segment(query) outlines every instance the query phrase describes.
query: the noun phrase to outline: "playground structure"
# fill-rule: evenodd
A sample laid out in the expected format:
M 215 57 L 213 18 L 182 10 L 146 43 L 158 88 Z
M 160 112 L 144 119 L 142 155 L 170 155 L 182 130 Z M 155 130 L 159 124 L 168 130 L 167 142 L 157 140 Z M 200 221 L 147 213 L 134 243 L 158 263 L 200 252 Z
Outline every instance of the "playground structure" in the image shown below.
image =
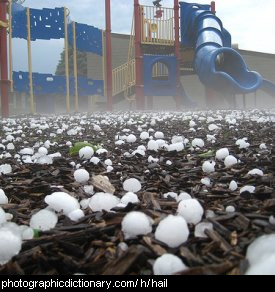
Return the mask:
M 275 85 L 255 72 L 249 71 L 241 55 L 231 47 L 231 36 L 223 27 L 221 20 L 216 15 L 215 1 L 208 5 L 181 2 L 174 0 L 174 8 L 165 8 L 160 5 L 150 6 L 139 5 L 139 0 L 134 0 L 134 13 L 128 53 L 128 57 L 125 63 L 113 69 L 112 65 L 111 19 L 110 0 L 105 0 L 106 12 L 106 31 L 94 27 L 70 21 L 67 8 L 43 9 L 31 9 L 9 2 L 9 20 L 6 19 L 7 0 L 0 0 L 1 82 L 1 94 L 2 116 L 6 118 L 9 114 L 8 86 L 11 91 L 29 93 L 31 113 L 36 113 L 36 108 L 54 104 L 53 96 L 57 94 L 66 96 L 66 111 L 71 113 L 71 105 L 70 96 L 74 95 L 74 110 L 78 111 L 79 96 L 107 96 L 106 108 L 112 111 L 113 104 L 124 99 L 131 101 L 135 100 L 137 109 L 143 111 L 146 107 L 146 96 L 148 106 L 152 106 L 152 96 L 161 96 L 174 97 L 177 108 L 191 106 L 192 102 L 186 94 L 180 79 L 182 72 L 194 71 L 205 86 L 208 93 L 208 104 L 212 105 L 215 92 L 226 92 L 231 96 L 255 92 L 260 89 L 275 97 Z M 38 39 L 50 40 L 64 38 L 65 60 L 65 76 L 54 76 L 50 74 L 41 74 L 32 72 L 31 41 Z M 102 64 L 103 72 L 101 80 L 94 80 L 77 74 L 77 61 L 76 54 L 78 50 L 93 53 L 102 57 Z M 15 37 L 27 40 L 28 46 L 28 72 L 12 72 L 12 41 Z M 73 58 L 74 76 L 69 75 L 68 45 L 73 46 Z M 9 77 L 7 62 L 7 34 L 9 38 Z M 186 68 L 187 63 L 191 64 L 190 68 Z M 49 110 L 54 111 L 53 105 Z

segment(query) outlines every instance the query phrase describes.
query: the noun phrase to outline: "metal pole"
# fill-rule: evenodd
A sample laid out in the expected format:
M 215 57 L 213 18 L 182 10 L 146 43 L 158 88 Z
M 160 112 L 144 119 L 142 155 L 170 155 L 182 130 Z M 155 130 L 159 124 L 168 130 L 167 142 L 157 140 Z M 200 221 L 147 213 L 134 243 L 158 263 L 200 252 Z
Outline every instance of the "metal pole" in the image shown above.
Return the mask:
M 69 71 L 69 57 L 68 38 L 68 21 L 67 16 L 68 16 L 67 12 L 67 8 L 64 8 L 64 38 L 65 56 L 65 66 L 66 84 L 66 109 L 67 113 L 70 113 L 70 88 Z
M 30 101 L 30 105 L 31 113 L 34 114 L 35 112 L 34 96 L 33 85 L 32 59 L 32 55 L 31 40 L 31 29 L 30 12 L 30 8 L 27 8 L 27 29 L 28 35 L 27 39 L 28 49 L 28 62 L 29 80 L 29 87 Z
M 77 56 L 76 38 L 76 23 L 74 22 L 72 23 L 73 27 L 73 51 L 74 75 L 75 94 L 75 111 L 77 112 L 79 109 L 79 103 L 78 86 L 78 73 Z
M 111 9 L 110 0 L 105 0 L 105 7 L 106 27 L 106 81 L 107 101 L 107 108 L 110 112 L 112 110 L 113 104 L 112 89 L 113 85 L 112 76 L 112 50 L 111 29 Z
M 137 109 L 140 110 L 144 110 L 145 106 L 144 88 L 143 77 L 143 59 L 141 47 L 141 24 L 140 9 L 139 0 L 134 0 L 135 23 L 135 49 L 136 71 L 136 97 Z
M 105 39 L 104 30 L 102 30 L 102 71 L 103 87 L 103 95 L 105 98 L 106 92 L 106 80 L 105 65 L 106 67 L 105 60 L 106 56 L 105 51 Z
M 177 77 L 176 84 L 177 88 L 176 105 L 177 109 L 181 106 L 181 102 L 180 85 L 180 63 L 181 59 L 180 48 L 180 36 L 179 29 L 180 31 L 179 20 L 180 20 L 179 15 L 179 0 L 174 0 L 174 15 L 175 27 L 175 54 L 177 61 Z
M 211 12 L 214 14 L 216 14 L 216 5 L 215 1 L 212 1 L 211 4 Z
M 6 15 L 7 11 L 7 0 L 0 0 L 0 20 L 2 24 L 0 27 L 0 50 L 1 78 L 1 99 L 2 117 L 6 118 L 9 117 L 9 100 L 8 89 L 9 85 L 8 74 L 8 65 L 7 44 L 7 19 Z
M 13 92 L 13 67 L 12 50 L 12 3 L 13 2 L 9 1 L 9 71 L 10 87 L 10 91 Z

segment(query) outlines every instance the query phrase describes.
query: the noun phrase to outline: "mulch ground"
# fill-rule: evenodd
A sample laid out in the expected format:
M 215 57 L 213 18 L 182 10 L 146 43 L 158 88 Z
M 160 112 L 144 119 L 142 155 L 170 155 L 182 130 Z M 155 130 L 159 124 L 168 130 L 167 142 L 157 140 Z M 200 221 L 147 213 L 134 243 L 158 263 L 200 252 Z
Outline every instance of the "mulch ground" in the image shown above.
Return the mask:
M 13 156 L 23 147 L 32 147 L 38 142 L 49 140 L 57 143 L 49 149 L 50 153 L 60 152 L 63 157 L 55 158 L 52 165 L 23 164 L 12 158 L 1 158 L 0 164 L 8 163 L 12 166 L 13 172 L 8 175 L 0 175 L 0 186 L 9 198 L 9 204 L 2 206 L 5 211 L 13 214 L 13 222 L 22 225 L 28 225 L 32 214 L 47 206 L 43 197 L 57 191 L 65 191 L 80 200 L 90 196 L 83 191 L 83 186 L 74 180 L 72 162 L 81 163 L 91 175 L 107 175 L 116 190 L 115 195 L 121 198 L 124 193 L 122 183 L 127 178 L 138 178 L 142 184 L 142 189 L 138 194 L 141 203 L 137 205 L 129 204 L 125 209 L 116 209 L 114 213 L 100 212 L 94 213 L 88 208 L 85 212 L 85 217 L 76 223 L 61 214 L 56 228 L 47 232 L 40 232 L 39 237 L 23 243 L 21 252 L 7 264 L 0 267 L 0 274 L 33 275 L 49 274 L 48 275 L 81 273 L 96 275 L 121 275 L 125 274 L 144 275 L 152 275 L 152 266 L 155 259 L 165 253 L 171 253 L 179 256 L 190 269 L 182 274 L 230 274 L 237 275 L 245 273 L 247 266 L 245 259 L 246 249 L 251 242 L 261 235 L 275 232 L 275 226 L 269 223 L 270 216 L 275 214 L 275 163 L 274 138 L 275 134 L 274 117 L 271 113 L 254 111 L 249 113 L 237 113 L 241 117 L 234 126 L 225 121 L 224 117 L 229 114 L 238 115 L 234 112 L 213 112 L 197 113 L 191 117 L 196 123 L 196 132 L 190 131 L 189 121 L 182 118 L 189 114 L 176 113 L 163 120 L 164 114 L 151 113 L 147 115 L 122 113 L 115 115 L 98 114 L 90 116 L 54 117 L 22 117 L 13 124 L 10 120 L 0 122 L 0 139 L 5 139 L 7 132 L 4 127 L 15 129 L 20 125 L 25 136 L 22 141 L 13 142 L 16 150 L 9 151 Z M 204 209 L 215 211 L 216 217 L 204 220 L 214 225 L 214 231 L 207 231 L 208 239 L 195 238 L 194 227 L 190 225 L 190 236 L 188 242 L 173 250 L 154 238 L 154 232 L 159 222 L 169 214 L 176 214 L 178 203 L 172 199 L 163 199 L 162 194 L 172 191 L 178 193 L 183 190 L 200 201 Z M 189 139 L 202 138 L 205 142 L 205 148 L 193 152 L 187 146 L 182 152 L 146 151 L 145 157 L 138 154 L 128 158 L 123 154 L 136 149 L 140 144 L 148 145 L 139 139 L 137 124 L 141 125 L 147 122 L 149 126 L 143 130 L 152 128 L 156 131 L 162 131 L 169 142 L 174 135 L 181 135 Z M 121 222 L 126 213 L 133 210 L 142 211 L 154 219 L 153 233 L 133 240 L 125 241 L 121 229 Z M 206 176 L 202 171 L 202 163 L 212 158 L 202 158 L 201 154 L 211 150 L 217 150 L 226 146 L 241 162 L 229 169 L 224 168 L 223 162 L 217 161 L 216 172 L 208 176 L 213 182 L 212 187 L 206 187 L 199 181 Z M 100 144 L 109 151 L 99 156 L 101 162 L 96 166 L 89 162 L 85 163 L 78 158 L 69 156 L 69 147 L 64 144 L 68 141 L 75 142 L 88 141 L 94 145 Z M 200 116 L 217 118 L 221 114 L 223 119 L 212 122 L 221 128 L 216 133 L 217 143 L 207 142 L 206 135 L 211 134 L 205 121 L 199 120 Z M 115 145 L 115 135 L 122 134 L 125 127 L 138 137 L 137 142 L 119 146 Z M 251 146 L 247 149 L 240 149 L 235 144 L 236 139 L 247 137 Z M 251 185 L 257 187 L 254 195 L 247 192 L 240 194 L 240 187 Z M 246 175 L 253 168 L 260 168 L 264 173 L 263 177 Z M 227 186 L 234 178 L 240 186 L 237 191 L 231 192 Z M 106 158 L 112 159 L 114 170 L 108 174 L 104 162 Z M 251 117 L 266 117 L 269 115 L 274 118 L 262 123 Z M 69 136 L 66 131 L 76 127 L 80 127 L 77 135 Z M 41 131 L 32 124 L 48 124 L 49 128 Z M 158 163 L 148 163 L 149 154 L 160 159 Z M 68 125 L 68 129 L 61 134 L 53 135 L 63 125 Z M 129 247 L 127 253 L 120 249 L 120 242 L 126 242 Z M 231 214 L 224 211 L 227 206 L 235 206 L 236 212 Z M 103 131 L 97 132 L 93 130 L 93 124 L 99 124 Z M 261 143 L 266 143 L 267 150 L 258 149 Z M 153 115 L 156 120 L 156 125 L 150 126 Z M 131 118 L 135 124 L 126 123 Z M 167 160 L 172 161 L 172 165 L 166 165 Z M 0 147 L 0 154 L 6 153 Z M 13 134 L 16 138 L 22 134 Z M 103 119 L 109 123 L 101 123 Z

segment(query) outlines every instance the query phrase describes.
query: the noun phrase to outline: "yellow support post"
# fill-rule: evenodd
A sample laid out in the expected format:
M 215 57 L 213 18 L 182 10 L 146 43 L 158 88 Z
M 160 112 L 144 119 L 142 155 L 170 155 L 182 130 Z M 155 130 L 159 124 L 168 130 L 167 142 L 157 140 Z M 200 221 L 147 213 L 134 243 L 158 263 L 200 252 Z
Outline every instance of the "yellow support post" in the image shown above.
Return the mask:
M 67 113 L 70 113 L 70 86 L 69 81 L 70 83 L 69 76 L 69 56 L 68 37 L 68 21 L 67 16 L 68 18 L 67 8 L 64 8 L 64 38 L 65 56 L 65 66 L 66 84 L 66 109 Z
M 9 71 L 10 87 L 10 91 L 13 92 L 13 67 L 12 50 L 12 3 L 13 2 L 9 1 Z
M 75 111 L 77 112 L 79 109 L 79 103 L 78 86 L 78 73 L 77 56 L 76 38 L 76 23 L 74 22 L 72 23 L 73 27 L 73 54 L 74 72 L 74 76 L 75 94 Z
M 28 47 L 28 64 L 29 78 L 29 82 L 30 92 L 29 90 L 30 96 L 30 103 L 31 113 L 34 114 L 35 114 L 35 107 L 34 98 L 33 85 L 32 66 L 32 58 L 31 39 L 31 32 L 30 13 L 30 8 L 27 8 L 27 29 L 28 35 L 27 39 Z

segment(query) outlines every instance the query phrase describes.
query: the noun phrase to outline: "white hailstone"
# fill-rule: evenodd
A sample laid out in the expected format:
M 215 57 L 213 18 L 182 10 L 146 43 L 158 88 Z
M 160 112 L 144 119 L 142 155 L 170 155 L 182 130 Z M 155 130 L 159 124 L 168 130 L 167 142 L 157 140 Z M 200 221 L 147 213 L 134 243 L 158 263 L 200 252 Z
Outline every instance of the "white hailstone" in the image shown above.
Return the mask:
M 94 193 L 94 186 L 90 185 L 85 185 L 84 188 L 85 193 L 90 194 L 88 195 L 93 195 Z
M 232 166 L 237 164 L 238 162 L 238 161 L 234 156 L 230 155 L 226 157 L 224 161 L 225 167 L 230 168 Z
M 5 150 L 6 149 L 5 145 L 1 144 L 0 143 L 0 148 L 1 150 Z
M 207 135 L 207 141 L 210 142 L 214 143 L 216 140 L 216 139 L 215 135 Z
M 66 193 L 62 192 L 56 192 L 52 194 L 45 197 L 45 201 L 49 206 L 51 208 L 57 212 L 62 212 L 66 215 L 67 215 L 71 212 L 77 209 L 80 209 L 80 206 L 78 200 L 70 195 Z
M 227 214 L 228 213 L 234 213 L 236 210 L 234 206 L 227 206 L 225 210 Z
M 172 164 L 173 163 L 169 160 L 167 160 L 166 163 L 166 165 L 171 166 Z
M 127 252 L 127 251 L 129 248 L 129 246 L 124 242 L 120 242 L 117 247 L 117 250 L 123 253 Z
M 192 145 L 194 148 L 195 148 L 200 147 L 198 148 L 203 148 L 204 146 L 204 141 L 202 139 L 196 138 L 194 140 L 193 138 Z
M 55 228 L 56 225 L 58 221 L 58 216 L 52 211 L 45 209 L 39 211 L 31 217 L 30 222 L 30 227 L 34 229 L 37 229 L 43 231 L 47 231 L 52 229 Z
M 194 199 L 189 199 L 191 200 L 185 200 L 180 202 L 178 206 L 178 211 L 177 209 L 178 214 L 184 218 L 187 222 L 188 223 L 196 225 L 197 224 L 202 220 L 202 217 L 204 213 L 204 211 L 201 205 L 198 200 Z
M 97 150 L 96 153 L 96 154 L 100 155 L 105 153 L 109 153 L 108 152 L 106 149 L 102 148 L 101 148 Z
M 46 147 L 41 147 L 38 149 L 38 153 L 41 155 L 47 155 L 48 153 L 48 151 Z
M 178 143 L 184 143 L 184 138 L 181 136 L 175 135 L 177 136 L 173 136 L 171 140 L 172 145 L 173 144 Z
M 210 219 L 215 217 L 216 216 L 215 212 L 211 210 L 207 210 L 205 213 L 205 215 L 206 219 Z
M 9 213 L 7 213 L 5 214 L 6 220 L 7 221 L 11 221 L 13 218 L 13 214 Z
M 162 220 L 159 224 L 157 228 L 155 233 L 155 237 L 157 240 L 162 242 L 172 248 L 176 248 L 178 247 L 187 241 L 189 236 L 189 230 L 186 222 L 184 218 L 180 216 L 176 216 L 170 215 L 169 216 Z
M 7 135 L 6 140 L 9 141 L 13 141 L 14 139 L 15 138 L 11 135 Z
M 135 143 L 137 139 L 135 135 L 131 134 L 128 136 L 127 137 L 127 142 L 130 143 Z
M 153 151 L 158 151 L 159 147 L 158 143 L 154 140 L 150 140 L 147 145 L 147 149 Z
M 140 235 L 144 235 L 148 234 L 152 232 L 152 225 L 151 218 L 150 218 L 145 214 L 141 212 L 138 212 L 134 211 L 129 213 L 123 218 L 121 225 L 122 223 L 122 231 L 126 240 L 128 239 L 135 238 Z
M 244 139 L 240 139 L 236 141 L 236 145 L 239 146 L 239 149 L 245 149 L 249 147 L 250 145 L 247 141 L 246 143 L 247 138 L 242 138 Z
M 245 275 L 251 276 L 256 275 L 256 276 L 261 275 L 266 275 L 264 276 L 270 275 L 275 276 L 275 254 L 270 254 L 270 257 L 263 261 L 262 261 L 255 265 L 251 266 L 248 270 Z
M 235 191 L 238 189 L 238 185 L 236 181 L 233 180 L 230 182 L 229 189 L 234 192 Z
M 139 145 L 137 148 L 137 150 L 139 150 L 146 151 L 146 147 L 143 145 Z
M 244 192 L 254 193 L 256 189 L 254 186 L 245 186 L 240 189 L 240 194 Z
M 0 205 L 8 204 L 8 198 L 5 193 L 1 188 L 0 190 Z
M 34 150 L 31 148 L 25 148 L 21 150 L 20 150 L 19 154 L 24 155 L 33 155 L 34 154 Z
M 53 158 L 47 155 L 42 155 L 44 156 L 39 157 L 36 162 L 38 164 L 45 165 L 43 164 L 49 165 L 53 164 Z
M 93 148 L 89 146 L 86 146 L 82 148 L 79 151 L 79 157 L 82 159 L 86 160 L 91 159 L 91 158 L 94 154 L 94 152 Z
M 112 172 L 114 168 L 111 166 L 107 166 L 106 171 L 107 169 L 107 173 L 108 173 Z
M 72 142 L 68 141 L 66 142 L 66 146 L 72 147 L 70 146 L 72 146 Z
M 176 197 L 177 202 L 181 202 L 180 201 L 192 199 L 192 198 L 189 194 L 185 192 L 181 192 L 177 198 Z
M 157 139 L 156 141 L 158 144 L 159 148 L 162 148 L 166 146 L 167 144 L 165 140 L 161 139 Z
M 6 228 L 1 228 L 0 231 L 0 265 L 3 265 L 9 262 L 12 258 L 12 257 L 16 255 L 20 252 L 22 244 L 22 240 L 20 236 L 15 234 L 10 230 Z
M 4 210 L 0 207 L 0 225 L 6 222 L 6 214 Z
M 22 232 L 22 240 L 30 240 L 34 238 L 34 230 L 32 228 L 26 227 Z
M 2 164 L 4 165 L 0 165 L 0 175 L 3 174 L 8 174 L 12 173 L 12 168 L 10 164 Z
M 148 163 L 156 163 L 160 160 L 158 158 L 154 158 L 150 155 L 148 158 Z
M 136 155 L 137 154 L 142 155 L 140 156 L 145 156 L 145 151 L 141 150 L 137 150 L 139 149 L 136 150 L 132 152 L 132 156 Z
M 48 149 L 50 148 L 51 144 L 52 143 L 48 140 L 44 143 L 44 147 Z
M 78 210 L 75 210 L 69 213 L 68 216 L 72 222 L 73 221 L 76 222 L 83 218 L 85 216 L 84 212 L 80 209 L 76 209 Z
M 229 152 L 228 148 L 223 148 L 221 149 L 216 152 L 216 159 L 220 160 L 224 160 L 228 155 L 229 157 Z
M 216 120 L 212 117 L 208 117 L 207 119 L 207 123 L 212 123 Z
M 90 162 L 94 164 L 95 165 L 97 165 L 100 161 L 101 160 L 97 157 L 92 157 L 90 160 Z
M 267 259 L 271 256 L 275 254 L 275 234 L 272 234 L 268 235 L 264 235 L 258 238 L 248 247 L 247 251 L 246 258 L 251 266 L 257 265 L 261 262 L 265 261 Z
M 192 128 L 193 128 L 197 125 L 196 124 L 192 119 L 189 123 L 189 127 Z
M 250 171 L 249 170 L 248 175 L 252 175 L 263 176 L 264 174 L 262 170 L 258 169 L 254 169 Z
M 208 127 L 209 131 L 214 131 L 219 129 L 219 127 L 215 124 L 210 124 Z
M 30 156 L 22 156 L 22 161 L 26 164 L 32 164 L 33 162 Z
M 158 131 L 158 132 L 155 133 L 154 136 L 156 139 L 164 139 L 164 134 L 163 133 Z
M 80 202 L 80 204 L 81 208 L 85 210 L 86 209 L 89 207 L 90 198 L 88 199 L 82 199 Z
M 207 238 L 208 237 L 205 233 L 206 230 L 213 230 L 213 224 L 211 223 L 206 222 L 202 222 L 198 224 L 197 224 L 195 228 L 195 237 L 203 238 Z
M 211 187 L 212 184 L 210 178 L 206 177 L 204 178 L 202 178 L 201 181 L 202 184 L 208 187 Z
M 168 150 L 169 152 L 174 151 L 180 152 L 180 151 L 184 150 L 184 144 L 181 142 L 177 142 L 179 143 L 175 143 L 168 146 Z
M 89 181 L 90 177 L 89 172 L 84 169 L 77 169 L 74 173 L 74 177 L 77 182 L 81 183 L 85 183 Z
M 102 130 L 101 129 L 100 126 L 96 125 L 94 125 L 93 128 L 93 130 L 98 132 Z
M 59 152 L 51 154 L 47 155 L 52 158 L 57 158 L 62 157 L 62 154 Z
M 148 132 L 141 132 L 140 137 L 141 140 L 145 140 L 149 139 L 150 136 Z
M 104 210 L 109 212 L 113 208 L 117 206 L 120 202 L 119 198 L 118 198 L 112 194 L 100 192 L 102 193 L 97 193 L 90 199 L 89 206 L 92 210 L 94 212 L 102 211 Z
M 274 216 L 270 216 L 269 221 L 269 222 L 271 225 L 275 225 L 275 217 Z
M 177 273 L 188 269 L 186 265 L 184 264 L 180 258 L 172 254 L 164 254 L 155 261 L 153 268 L 154 275 L 164 275 L 162 276 L 168 275 L 172 275 Z
M 130 203 L 136 204 L 140 202 L 139 198 L 138 197 L 135 193 L 131 192 L 127 192 L 121 199 L 121 203 L 127 206 Z
M 203 172 L 206 173 L 210 173 L 215 172 L 215 167 L 216 163 L 213 161 L 207 161 L 203 163 L 202 168 Z
M 178 196 L 178 194 L 174 192 L 169 192 L 164 194 L 163 193 L 163 198 L 167 199 L 171 198 L 177 200 Z
M 262 150 L 268 149 L 267 148 L 267 147 L 265 143 L 260 144 L 260 147 L 258 147 Z
M 112 166 L 113 163 L 112 162 L 110 159 L 107 159 L 104 161 L 105 165 L 110 166 Z
M 124 191 L 131 192 L 135 193 L 141 190 L 142 187 L 140 181 L 134 178 L 130 178 L 130 179 L 125 180 L 123 184 L 123 187 Z
M 124 144 L 126 143 L 122 140 L 119 140 L 115 142 L 115 145 L 119 145 L 119 146 Z
M 8 145 L 7 143 L 7 150 L 14 150 L 15 148 L 14 144 L 13 143 L 9 143 Z

